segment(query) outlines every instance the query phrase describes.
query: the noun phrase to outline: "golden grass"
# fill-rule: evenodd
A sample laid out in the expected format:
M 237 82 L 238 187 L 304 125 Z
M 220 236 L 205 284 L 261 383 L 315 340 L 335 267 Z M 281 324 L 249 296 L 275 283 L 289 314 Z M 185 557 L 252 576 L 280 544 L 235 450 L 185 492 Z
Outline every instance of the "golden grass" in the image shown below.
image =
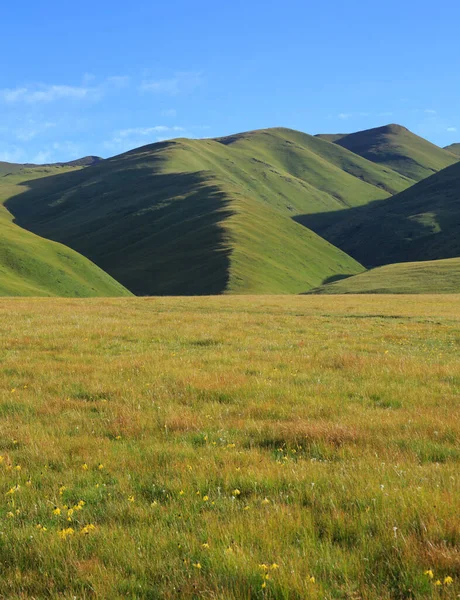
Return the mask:
M 0 301 L 0 598 L 113 598 L 332 599 L 457 598 L 459 593 L 460 491 L 459 481 L 460 297 L 448 296 L 244 297 L 70 300 L 66 299 L 4 299 Z

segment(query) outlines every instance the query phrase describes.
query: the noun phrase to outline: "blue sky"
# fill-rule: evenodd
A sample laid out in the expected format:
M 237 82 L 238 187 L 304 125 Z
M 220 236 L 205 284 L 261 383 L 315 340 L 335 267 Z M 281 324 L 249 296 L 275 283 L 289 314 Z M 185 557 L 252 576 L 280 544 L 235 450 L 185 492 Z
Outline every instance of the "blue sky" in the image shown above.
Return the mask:
M 211 137 L 264 127 L 287 126 L 310 133 L 355 131 L 393 122 L 401 124 L 442 146 L 460 140 L 460 86 L 458 44 L 459 0 L 387 0 L 378 3 L 367 0 L 244 0 L 132 0 L 81 0 L 77 3 L 51 0 L 25 0 L 2 5 L 0 36 L 0 159 L 15 162 L 52 162 L 92 154 L 107 157 L 144 144 L 172 137 Z

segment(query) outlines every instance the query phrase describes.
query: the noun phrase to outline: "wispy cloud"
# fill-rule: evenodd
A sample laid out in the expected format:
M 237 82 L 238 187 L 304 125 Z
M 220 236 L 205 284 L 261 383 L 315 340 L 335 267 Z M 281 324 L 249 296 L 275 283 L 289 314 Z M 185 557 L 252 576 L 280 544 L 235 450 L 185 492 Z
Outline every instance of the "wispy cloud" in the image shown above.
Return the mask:
M 449 127 L 445 130 L 448 132 L 454 133 L 457 132 L 457 128 L 455 127 Z
M 165 79 L 147 80 L 142 81 L 139 89 L 144 92 L 148 92 L 160 94 L 176 95 L 192 91 L 202 83 L 203 79 L 202 74 L 198 72 L 181 72 L 170 78 Z
M 95 77 L 90 74 L 85 74 L 83 78 L 83 84 L 75 86 L 70 85 L 38 83 L 36 84 L 13 88 L 6 88 L 0 89 L 0 100 L 8 104 L 14 104 L 23 103 L 31 105 L 38 104 L 45 104 L 63 100 L 98 100 L 111 88 L 121 88 L 126 87 L 129 83 L 131 79 L 127 76 L 112 76 L 108 77 L 99 84 L 94 84 Z
M 168 132 L 172 133 L 185 131 L 184 127 L 176 126 L 170 127 L 162 125 L 158 125 L 158 126 L 142 128 L 133 128 L 121 130 L 118 132 L 118 136 L 123 138 L 134 135 L 149 136 L 160 133 L 164 134 L 164 133 Z
M 162 117 L 176 117 L 177 115 L 177 111 L 174 109 L 165 109 L 160 112 Z
M 39 122 L 30 118 L 25 124 L 14 130 L 14 134 L 16 138 L 21 141 L 29 141 L 48 130 L 52 129 L 56 127 L 56 123 L 52 122 Z
M 92 98 L 97 98 L 100 94 L 99 88 L 93 88 L 81 86 L 55 85 L 49 85 L 41 84 L 34 87 L 23 87 L 11 89 L 0 89 L 0 99 L 9 104 L 20 103 L 20 102 L 29 104 L 48 103 L 63 99 L 76 99 L 78 100 Z

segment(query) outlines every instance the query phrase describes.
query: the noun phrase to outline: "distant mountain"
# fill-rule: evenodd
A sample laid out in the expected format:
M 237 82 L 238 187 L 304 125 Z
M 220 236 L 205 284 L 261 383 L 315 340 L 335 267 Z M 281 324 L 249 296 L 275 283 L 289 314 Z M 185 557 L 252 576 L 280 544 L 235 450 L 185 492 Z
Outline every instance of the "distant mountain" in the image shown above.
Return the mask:
M 40 237 L 20 227 L 12 221 L 12 217 L 1 203 L 6 198 L 23 190 L 21 181 L 25 178 L 29 181 L 37 177 L 51 175 L 56 172 L 62 172 L 62 168 L 43 168 L 27 169 L 22 166 L 16 170 L 9 165 L 5 170 L 13 173 L 9 176 L 4 173 L 0 177 L 0 296 L 67 296 L 78 297 L 101 296 L 125 296 L 130 295 L 126 289 L 85 257 L 63 245 Z M 6 163 L 0 163 L 1 168 Z
M 460 156 L 460 143 L 454 143 L 444 148 L 446 150 L 458 156 Z
M 205 294 L 229 292 L 240 293 L 296 293 L 318 285 L 331 276 L 360 272 L 362 267 L 348 256 L 293 220 L 293 216 L 307 212 L 318 213 L 363 205 L 378 199 L 385 199 L 411 185 L 412 181 L 398 173 L 369 161 L 339 146 L 293 130 L 277 128 L 250 132 L 216 139 L 195 140 L 181 139 L 146 146 L 96 164 L 90 168 L 32 182 L 28 191 L 11 199 L 7 205 L 21 225 L 48 238 L 62 242 L 88 257 L 136 294 Z
M 372 267 L 390 263 L 460 257 L 460 163 L 456 163 L 387 200 L 374 202 L 364 206 L 336 212 L 302 216 L 297 219 L 368 267 Z
M 388 167 L 417 182 L 454 163 L 458 160 L 451 152 L 441 148 L 414 134 L 404 127 L 392 124 L 384 126 L 349 134 L 324 135 L 319 133 L 318 137 L 325 139 L 343 147 L 377 164 Z
M 376 268 L 354 276 L 338 280 L 322 286 L 309 292 L 315 294 L 419 294 L 460 293 L 460 257 L 450 259 L 391 264 Z

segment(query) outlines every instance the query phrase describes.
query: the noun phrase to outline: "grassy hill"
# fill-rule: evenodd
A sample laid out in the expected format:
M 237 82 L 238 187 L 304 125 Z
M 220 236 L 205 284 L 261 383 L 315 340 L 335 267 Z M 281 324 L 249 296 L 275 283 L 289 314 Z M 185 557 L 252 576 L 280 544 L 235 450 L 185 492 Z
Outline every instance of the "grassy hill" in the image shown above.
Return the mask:
M 305 213 L 320 213 L 365 205 L 377 199 L 383 200 L 411 185 L 412 181 L 399 173 L 371 162 L 339 146 L 309 135 L 287 129 L 277 128 L 206 140 L 181 139 L 149 145 L 101 162 L 89 168 L 30 182 L 28 191 L 11 199 L 7 205 L 21 225 L 48 238 L 62 242 L 88 257 L 136 294 L 204 294 L 228 292 L 277 293 L 296 293 L 321 284 L 329 276 L 358 273 L 363 268 L 349 257 L 294 221 L 292 217 Z
M 336 212 L 302 216 L 297 219 L 368 267 L 392 263 L 460 257 L 460 238 L 458 234 L 460 226 L 460 163 L 456 163 L 385 201 L 377 201 L 364 206 Z
M 324 135 L 320 134 L 319 137 L 343 147 L 377 164 L 388 167 L 417 182 L 460 160 L 447 149 L 443 149 L 416 135 L 400 125 L 391 124 L 386 126 L 380 127 L 349 134 Z
M 458 156 L 460 156 L 460 143 L 455 143 L 443 148 L 446 150 Z
M 66 246 L 43 238 L 23 229 L 12 222 L 12 216 L 1 203 L 6 198 L 22 191 L 21 180 L 33 177 L 47 176 L 56 172 L 55 168 L 45 168 L 27 169 L 20 165 L 9 165 L 4 169 L 12 175 L 0 175 L 0 296 L 72 296 L 76 297 L 91 296 L 125 296 L 130 294 L 124 287 L 86 258 Z
M 460 293 L 460 257 L 442 260 L 392 264 L 379 267 L 351 277 L 338 280 L 322 286 L 310 292 L 316 294 L 433 294 Z

